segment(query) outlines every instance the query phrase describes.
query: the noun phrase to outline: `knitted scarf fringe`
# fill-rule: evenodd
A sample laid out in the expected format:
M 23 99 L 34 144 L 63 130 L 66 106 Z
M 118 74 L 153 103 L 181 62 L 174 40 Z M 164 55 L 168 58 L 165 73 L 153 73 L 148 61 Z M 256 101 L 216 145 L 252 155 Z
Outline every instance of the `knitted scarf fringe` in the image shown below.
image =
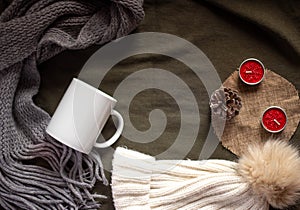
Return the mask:
M 97 181 L 102 181 L 105 186 L 109 184 L 105 177 L 102 163 L 99 154 L 93 153 L 86 155 L 71 149 L 47 135 L 45 129 L 50 119 L 48 114 L 34 104 L 32 98 L 37 94 L 40 82 L 40 78 L 38 70 L 38 64 L 42 63 L 65 49 L 83 49 L 94 44 L 103 44 L 111 40 L 124 36 L 133 30 L 143 18 L 144 14 L 141 0 L 117 0 L 105 1 L 91 0 L 87 1 L 75 0 L 13 0 L 0 17 L 0 50 L 2 54 L 0 58 L 0 206 L 6 209 L 31 209 L 35 210 L 46 209 L 96 209 L 100 207 L 99 200 L 106 196 L 91 193 L 92 189 Z
M 43 142 L 35 145 L 29 145 L 24 149 L 20 149 L 18 152 L 11 155 L 7 155 L 0 159 L 0 205 L 6 209 L 32 209 L 36 210 L 43 209 L 96 209 L 101 207 L 95 199 L 107 198 L 104 195 L 92 194 L 90 192 L 96 181 L 102 181 L 105 185 L 109 185 L 105 176 L 101 160 L 98 154 L 92 153 L 89 156 L 73 150 L 67 146 L 56 143 Z M 42 158 L 45 162 L 43 165 L 38 165 L 24 164 L 24 160 L 34 160 Z M 42 166 L 46 163 L 50 165 L 48 167 Z

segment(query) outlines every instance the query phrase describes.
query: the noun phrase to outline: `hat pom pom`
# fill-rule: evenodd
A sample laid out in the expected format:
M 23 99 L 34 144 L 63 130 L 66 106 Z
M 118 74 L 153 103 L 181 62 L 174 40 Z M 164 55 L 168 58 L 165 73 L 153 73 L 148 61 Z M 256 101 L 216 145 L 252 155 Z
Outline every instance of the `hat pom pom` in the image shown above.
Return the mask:
M 300 173 L 300 159 L 298 150 L 287 143 L 287 142 L 279 140 L 270 140 L 263 144 L 250 146 L 246 152 L 242 156 L 239 161 L 238 168 L 239 174 L 245 178 L 252 188 L 253 192 L 259 196 L 263 196 L 269 203 L 272 206 L 280 209 L 285 208 L 290 205 L 294 205 L 299 198 L 300 194 L 300 181 L 299 177 Z

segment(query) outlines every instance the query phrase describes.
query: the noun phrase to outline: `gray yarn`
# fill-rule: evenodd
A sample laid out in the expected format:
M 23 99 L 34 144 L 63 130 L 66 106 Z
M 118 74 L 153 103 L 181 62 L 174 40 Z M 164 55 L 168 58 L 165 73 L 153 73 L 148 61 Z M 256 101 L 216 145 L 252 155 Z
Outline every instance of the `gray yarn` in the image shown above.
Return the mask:
M 0 155 L 0 205 L 5 209 L 97 209 L 100 205 L 96 200 L 105 196 L 90 193 L 97 180 L 101 180 L 104 184 L 108 184 L 103 171 L 101 160 L 98 154 L 84 155 L 69 148 L 53 139 L 45 133 L 45 129 L 50 119 L 49 115 L 33 103 L 32 97 L 37 93 L 40 82 L 40 77 L 37 68 L 39 64 L 66 49 L 82 49 L 94 44 L 102 44 L 113 39 L 126 35 L 135 28 L 144 16 L 141 0 L 88 0 L 84 1 L 76 0 L 13 0 L 0 17 Z M 26 161 L 36 159 L 43 159 L 50 167 L 35 165 Z

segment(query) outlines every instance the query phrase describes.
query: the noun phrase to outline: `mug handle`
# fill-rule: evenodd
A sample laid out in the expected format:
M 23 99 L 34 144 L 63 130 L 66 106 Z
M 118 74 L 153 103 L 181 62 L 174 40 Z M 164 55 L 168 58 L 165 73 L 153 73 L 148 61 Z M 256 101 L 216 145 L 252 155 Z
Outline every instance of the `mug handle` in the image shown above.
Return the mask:
M 116 132 L 110 139 L 102 143 L 97 143 L 96 141 L 96 144 L 94 146 L 98 148 L 106 148 L 110 146 L 116 142 L 120 136 L 123 130 L 124 125 L 124 121 L 120 113 L 114 110 L 112 110 L 111 115 L 115 116 L 118 120 L 118 124 Z

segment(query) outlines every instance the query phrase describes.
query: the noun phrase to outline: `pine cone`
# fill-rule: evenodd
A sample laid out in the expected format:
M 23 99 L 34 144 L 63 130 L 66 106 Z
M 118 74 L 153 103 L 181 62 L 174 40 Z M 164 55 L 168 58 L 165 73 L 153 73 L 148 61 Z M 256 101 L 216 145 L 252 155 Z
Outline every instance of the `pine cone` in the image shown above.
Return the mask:
M 221 87 L 221 88 L 215 91 L 212 95 L 210 99 L 210 107 L 213 115 L 218 115 L 223 119 L 229 120 L 238 115 L 240 110 L 242 106 L 241 97 L 239 96 L 237 91 L 226 87 Z

